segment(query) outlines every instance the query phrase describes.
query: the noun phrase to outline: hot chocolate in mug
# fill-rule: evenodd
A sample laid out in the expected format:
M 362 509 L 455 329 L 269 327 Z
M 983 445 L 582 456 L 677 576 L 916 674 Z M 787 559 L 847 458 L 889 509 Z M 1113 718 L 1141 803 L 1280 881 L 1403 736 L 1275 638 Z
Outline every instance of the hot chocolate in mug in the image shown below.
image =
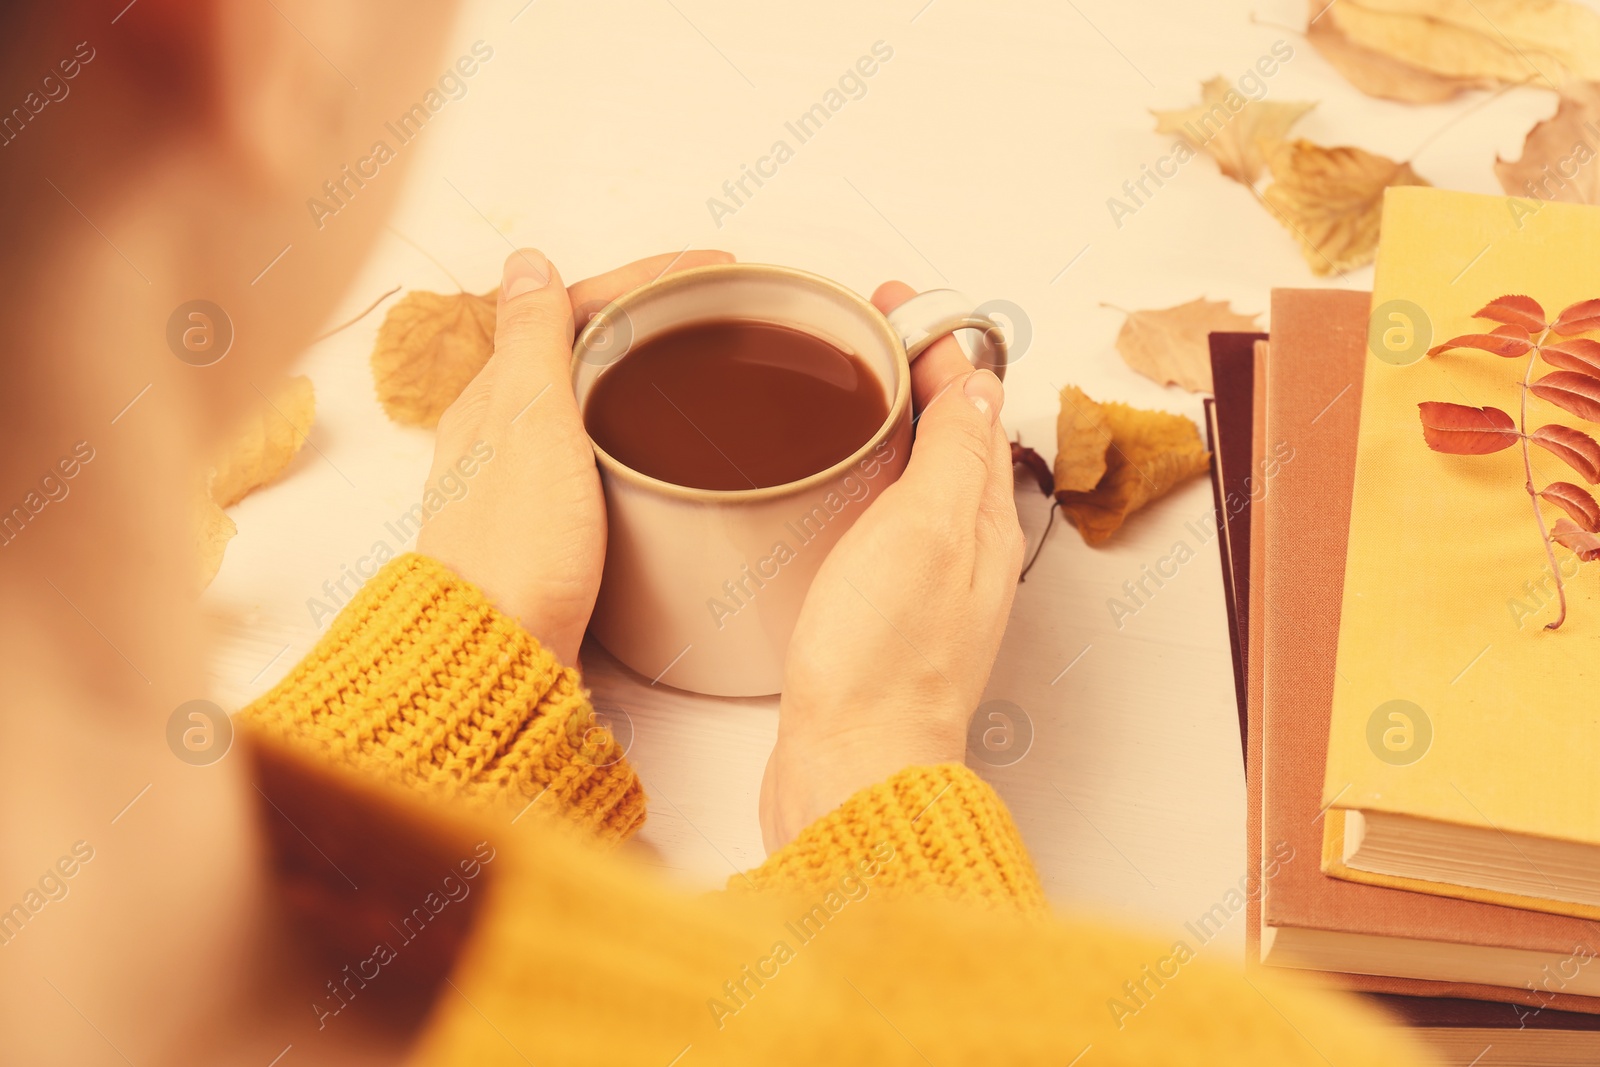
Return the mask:
M 590 630 L 610 653 L 644 677 L 685 690 L 723 696 L 763 696 L 781 691 L 785 654 L 806 593 L 829 550 L 879 493 L 905 471 L 912 440 L 910 363 L 934 341 L 959 329 L 970 360 L 1003 376 L 1008 356 L 1003 327 L 953 290 L 933 290 L 914 297 L 886 316 L 859 295 L 836 282 L 799 270 L 756 263 L 706 266 L 668 275 L 627 294 L 598 312 L 576 339 L 571 373 L 578 404 L 583 409 L 599 377 L 638 344 L 682 326 L 733 319 L 777 324 L 809 333 L 851 356 L 878 380 L 889 412 L 874 434 L 849 457 L 797 480 L 761 488 L 710 490 L 681 486 L 640 473 L 594 445 L 606 502 L 609 529 L 603 580 Z

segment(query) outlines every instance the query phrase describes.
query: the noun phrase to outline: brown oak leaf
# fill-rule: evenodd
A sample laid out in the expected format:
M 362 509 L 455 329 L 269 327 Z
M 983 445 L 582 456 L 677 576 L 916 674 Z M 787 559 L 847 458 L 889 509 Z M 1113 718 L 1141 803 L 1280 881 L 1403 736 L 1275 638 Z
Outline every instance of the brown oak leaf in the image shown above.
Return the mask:
M 233 437 L 215 464 L 209 494 L 218 507 L 230 507 L 254 490 L 270 483 L 280 475 L 300 449 L 313 423 L 315 414 L 315 391 L 309 378 L 301 376 L 290 379 L 271 395 L 263 395 L 261 404 L 237 428 Z
M 1201 102 L 1194 107 L 1151 112 L 1157 120 L 1157 133 L 1178 135 L 1194 149 L 1207 151 L 1216 161 L 1223 174 L 1244 184 L 1253 186 L 1265 164 L 1259 143 L 1282 139 L 1297 120 L 1316 105 L 1311 102 L 1272 102 L 1247 99 L 1225 78 L 1218 76 L 1203 82 Z
M 1182 480 L 1208 469 L 1209 455 L 1192 420 L 1184 416 L 1160 411 L 1142 410 L 1112 401 L 1098 406 L 1112 441 L 1105 455 L 1106 471 L 1094 488 L 1083 492 L 1058 487 L 1056 495 L 1061 511 L 1076 526 L 1087 545 L 1099 545 L 1114 533 L 1132 512 L 1167 493 Z
M 1275 180 L 1263 193 L 1266 204 L 1301 243 L 1303 256 L 1316 274 L 1340 273 L 1369 264 L 1375 256 L 1379 237 L 1384 189 L 1395 186 L 1430 185 L 1406 163 L 1397 163 L 1385 157 L 1354 147 L 1326 148 L 1304 140 L 1266 145 L 1267 161 Z
M 391 419 L 403 424 L 433 427 L 492 355 L 498 289 L 481 296 L 464 292 L 445 294 L 417 290 L 409 292 L 389 310 L 380 328 L 370 360 L 378 399 Z
M 1512 196 L 1600 205 L 1600 164 L 1593 130 L 1600 129 L 1600 86 L 1590 82 L 1572 82 L 1563 87 L 1558 107 L 1553 116 L 1536 124 L 1527 135 L 1520 158 L 1513 162 L 1496 156 L 1495 173 L 1506 193 Z
M 1212 387 L 1208 335 L 1213 332 L 1256 331 L 1258 315 L 1244 315 L 1234 312 L 1227 301 L 1212 301 L 1200 298 L 1166 309 L 1129 312 L 1116 340 L 1117 349 L 1131 368 L 1160 384 L 1177 384 L 1191 392 L 1212 392 Z

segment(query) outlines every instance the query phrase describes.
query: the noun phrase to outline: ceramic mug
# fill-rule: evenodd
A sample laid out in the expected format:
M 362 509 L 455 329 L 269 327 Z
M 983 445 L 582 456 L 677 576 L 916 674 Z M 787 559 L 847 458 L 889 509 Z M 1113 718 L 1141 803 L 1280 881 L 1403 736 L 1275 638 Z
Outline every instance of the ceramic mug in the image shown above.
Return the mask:
M 672 484 L 632 470 L 595 444 L 606 504 L 609 530 L 603 580 L 590 630 L 605 648 L 631 669 L 653 681 L 700 693 L 725 696 L 762 696 L 780 692 L 786 650 L 806 592 L 827 553 L 883 488 L 896 480 L 906 467 L 912 438 L 910 363 L 934 341 L 956 330 L 971 361 L 1003 375 L 1008 354 L 1002 327 L 954 290 L 935 290 L 915 296 L 886 317 L 864 298 L 838 283 L 804 271 L 769 265 L 728 263 L 671 274 L 632 291 L 600 310 L 575 339 L 572 381 L 581 410 L 597 378 L 634 345 L 665 331 L 702 321 L 735 318 L 780 324 L 810 333 L 853 355 L 875 375 L 889 401 L 887 417 L 871 438 L 849 457 L 797 481 L 756 489 L 706 490 Z

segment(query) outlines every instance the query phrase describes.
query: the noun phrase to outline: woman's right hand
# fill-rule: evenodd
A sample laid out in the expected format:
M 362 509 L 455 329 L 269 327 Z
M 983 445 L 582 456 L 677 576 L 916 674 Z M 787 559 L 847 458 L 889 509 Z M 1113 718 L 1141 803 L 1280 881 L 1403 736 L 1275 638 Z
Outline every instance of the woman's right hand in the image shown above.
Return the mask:
M 864 788 L 908 766 L 964 759 L 968 724 L 985 688 L 1006 625 L 1023 557 L 1024 543 L 1015 508 L 1009 443 L 999 419 L 1004 394 L 999 380 L 987 370 L 974 372 L 951 337 L 936 343 L 912 365 L 913 396 L 920 414 L 914 446 L 904 475 L 881 493 L 831 551 L 807 594 L 788 652 L 777 740 L 763 779 L 759 813 L 768 851 L 782 847 L 810 823 Z M 887 283 L 873 297 L 886 313 L 915 294 L 902 283 Z

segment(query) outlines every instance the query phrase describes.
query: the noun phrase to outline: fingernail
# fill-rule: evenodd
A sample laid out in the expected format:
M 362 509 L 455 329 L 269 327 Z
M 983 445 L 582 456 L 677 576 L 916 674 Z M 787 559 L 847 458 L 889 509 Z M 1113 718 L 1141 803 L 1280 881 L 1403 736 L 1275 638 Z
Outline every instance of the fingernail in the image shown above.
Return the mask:
M 501 290 L 503 300 L 509 300 L 544 287 L 550 278 L 549 261 L 536 249 L 521 249 L 506 260 Z
M 986 416 L 992 425 L 995 421 L 1004 398 L 1003 387 L 997 376 L 987 369 L 980 369 L 968 377 L 964 386 L 964 393 L 978 410 Z

